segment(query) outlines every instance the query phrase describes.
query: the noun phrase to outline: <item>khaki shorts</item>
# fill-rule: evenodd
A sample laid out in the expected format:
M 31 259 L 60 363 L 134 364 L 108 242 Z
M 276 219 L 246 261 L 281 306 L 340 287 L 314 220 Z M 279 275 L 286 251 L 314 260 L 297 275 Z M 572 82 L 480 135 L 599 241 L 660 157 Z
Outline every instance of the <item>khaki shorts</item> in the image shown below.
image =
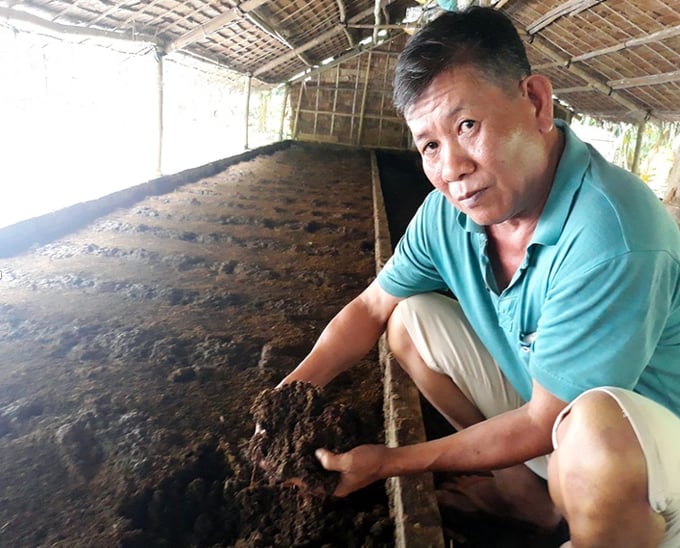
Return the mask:
M 471 327 L 457 301 L 437 293 L 424 293 L 401 301 L 398 306 L 406 329 L 427 366 L 435 371 L 449 376 L 472 403 L 488 418 L 519 407 L 525 403 L 506 378 Z M 618 388 L 603 387 L 593 389 L 607 392 L 618 402 L 636 433 L 646 459 L 649 476 L 649 501 L 652 508 L 664 516 L 667 528 L 663 548 L 680 548 L 680 418 L 658 404 L 634 392 Z M 543 478 L 547 478 L 547 455 L 527 461 L 526 465 Z M 553 446 L 555 446 L 555 430 L 573 403 L 573 401 L 556 419 L 553 429 Z

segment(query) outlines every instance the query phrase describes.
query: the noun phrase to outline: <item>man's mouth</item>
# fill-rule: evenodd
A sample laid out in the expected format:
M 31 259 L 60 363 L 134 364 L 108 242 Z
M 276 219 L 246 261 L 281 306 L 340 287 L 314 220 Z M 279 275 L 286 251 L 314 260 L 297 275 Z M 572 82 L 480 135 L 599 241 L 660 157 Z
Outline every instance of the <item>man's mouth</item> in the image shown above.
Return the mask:
M 458 203 L 462 206 L 466 208 L 472 208 L 476 206 L 482 198 L 483 194 L 486 192 L 487 188 L 481 188 L 476 190 L 466 192 L 457 196 L 456 199 Z

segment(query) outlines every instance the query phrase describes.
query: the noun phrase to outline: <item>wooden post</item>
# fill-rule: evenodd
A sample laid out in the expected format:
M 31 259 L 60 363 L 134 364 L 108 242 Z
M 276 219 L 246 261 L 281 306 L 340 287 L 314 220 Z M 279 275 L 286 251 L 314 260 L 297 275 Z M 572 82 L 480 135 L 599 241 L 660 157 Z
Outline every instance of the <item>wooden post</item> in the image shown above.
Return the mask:
M 293 139 L 297 139 L 298 136 L 299 122 L 301 105 L 303 93 L 306 84 L 306 80 L 303 80 L 300 85 L 300 90 L 298 98 L 297 107 L 295 114 L 294 124 L 293 129 Z
M 313 135 L 317 135 L 318 116 L 319 106 L 319 89 L 321 84 L 320 77 L 320 72 L 318 72 L 316 76 L 317 76 L 316 81 L 315 109 L 314 112 Z
M 337 107 L 338 91 L 340 76 L 340 64 L 336 65 L 336 70 L 335 85 L 333 102 L 329 135 L 333 136 L 335 127 L 335 112 Z
M 642 142 L 644 131 L 646 125 L 646 121 L 643 121 L 638 124 L 636 136 L 636 140 L 631 170 L 633 173 L 639 176 L 640 175 L 639 168 L 640 158 L 640 154 Z
M 252 75 L 248 73 L 246 81 L 246 92 L 245 115 L 244 123 L 245 127 L 245 136 L 244 149 L 248 150 L 249 146 L 249 118 L 251 87 L 252 79 Z
M 157 160 L 156 173 L 158 176 L 162 175 L 162 164 L 164 132 L 163 118 L 164 116 L 164 96 L 163 89 L 164 85 L 163 52 L 157 47 L 155 51 L 157 84 L 157 127 L 158 131 L 157 136 Z
M 385 102 L 386 94 L 384 90 L 381 95 L 379 116 L 378 139 L 374 146 L 380 147 L 382 143 L 383 137 L 383 124 L 385 108 Z M 389 63 L 389 58 L 382 58 L 382 70 L 383 74 L 382 89 L 385 90 L 388 89 L 387 78 L 388 69 Z M 391 44 L 389 44 L 390 49 L 391 51 Z
M 354 138 L 354 133 L 356 113 L 357 94 L 358 90 L 360 75 L 361 62 L 362 56 L 357 57 L 356 74 L 355 72 L 354 90 L 352 104 L 352 108 L 350 122 L 350 133 L 347 145 L 351 143 Z
M 361 141 L 363 129 L 364 121 L 365 110 L 367 95 L 367 90 L 370 76 L 372 56 L 372 50 L 369 50 L 368 54 L 367 65 L 365 73 L 365 80 L 363 90 L 362 102 L 361 102 L 359 122 L 357 134 L 357 145 L 361 145 Z
M 284 97 L 282 106 L 281 111 L 280 125 L 279 132 L 279 141 L 283 141 L 283 131 L 288 101 L 290 87 L 290 83 L 286 83 L 285 86 Z

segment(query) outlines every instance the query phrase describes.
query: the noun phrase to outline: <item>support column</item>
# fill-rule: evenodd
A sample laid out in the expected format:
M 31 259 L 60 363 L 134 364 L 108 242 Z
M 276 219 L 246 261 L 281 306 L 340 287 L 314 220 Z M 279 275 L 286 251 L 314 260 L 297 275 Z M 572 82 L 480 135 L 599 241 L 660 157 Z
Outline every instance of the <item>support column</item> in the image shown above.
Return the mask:
M 157 127 L 158 131 L 157 136 L 157 157 L 156 174 L 161 177 L 162 173 L 163 140 L 164 140 L 163 134 L 164 128 L 163 122 L 164 112 L 164 96 L 163 92 L 164 82 L 164 78 L 163 61 L 164 53 L 160 48 L 156 48 L 155 54 L 157 73 Z
M 300 89 L 298 97 L 297 106 L 295 113 L 294 123 L 293 130 L 293 134 L 292 136 L 295 141 L 298 137 L 299 126 L 300 112 L 302 101 L 303 94 L 306 84 L 306 79 L 300 83 Z
M 639 170 L 640 156 L 642 141 L 646 124 L 646 120 L 639 123 L 637 129 L 635 146 L 633 160 L 631 170 L 633 173 L 639 176 L 640 174 Z
M 367 97 L 367 93 L 371 69 L 372 57 L 372 50 L 369 50 L 368 54 L 366 71 L 365 72 L 365 76 L 362 99 L 360 110 L 359 124 L 357 134 L 357 140 L 356 144 L 361 146 L 362 135 L 364 123 L 365 110 Z
M 251 93 L 252 75 L 248 73 L 246 83 L 246 98 L 245 109 L 244 130 L 245 136 L 244 145 L 244 149 L 249 149 L 249 122 L 250 100 Z
M 290 84 L 286 82 L 285 87 L 284 96 L 281 111 L 280 123 L 279 132 L 279 141 L 283 141 L 283 132 L 285 120 L 285 116 L 286 112 L 290 88 Z

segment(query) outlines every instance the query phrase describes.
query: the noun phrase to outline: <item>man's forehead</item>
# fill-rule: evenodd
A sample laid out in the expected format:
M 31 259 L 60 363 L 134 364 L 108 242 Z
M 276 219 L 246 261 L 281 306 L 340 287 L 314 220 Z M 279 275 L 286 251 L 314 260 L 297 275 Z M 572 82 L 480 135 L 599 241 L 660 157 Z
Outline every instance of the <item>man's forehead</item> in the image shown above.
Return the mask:
M 477 87 L 483 80 L 480 72 L 472 67 L 466 66 L 461 67 L 446 69 L 437 74 L 428 84 L 424 86 L 405 110 L 405 113 L 417 107 L 421 104 L 435 100 L 439 97 L 459 89 L 462 91 L 468 87 Z

